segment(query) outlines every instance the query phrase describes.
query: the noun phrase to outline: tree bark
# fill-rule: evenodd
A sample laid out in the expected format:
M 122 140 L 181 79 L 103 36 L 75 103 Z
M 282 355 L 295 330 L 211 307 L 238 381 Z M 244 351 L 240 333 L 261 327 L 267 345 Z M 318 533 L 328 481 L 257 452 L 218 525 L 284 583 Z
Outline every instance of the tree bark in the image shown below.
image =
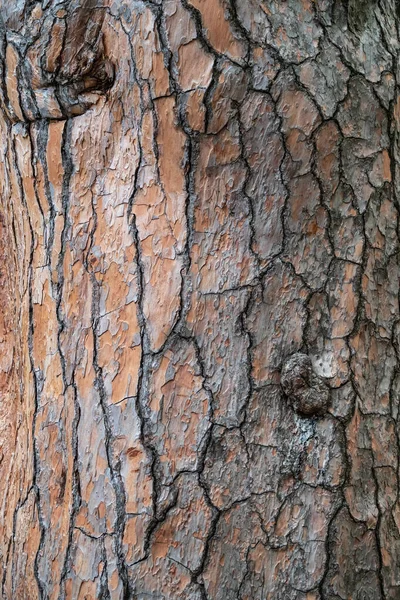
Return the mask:
M 395 0 L 15 0 L 0 0 L 0 169 L 0 491 L 0 583 L 4 600 L 148 600 L 395 600 L 400 598 L 399 371 L 399 82 L 400 18 Z

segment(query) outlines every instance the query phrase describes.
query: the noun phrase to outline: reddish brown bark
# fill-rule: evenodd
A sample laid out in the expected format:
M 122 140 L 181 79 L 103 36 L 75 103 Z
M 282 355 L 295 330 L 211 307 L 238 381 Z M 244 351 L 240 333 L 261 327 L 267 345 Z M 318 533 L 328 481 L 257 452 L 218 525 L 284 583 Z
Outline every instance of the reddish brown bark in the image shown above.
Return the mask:
M 0 209 L 0 582 L 4 600 L 147 600 L 397 600 L 400 596 L 399 405 L 399 153 L 400 97 L 398 91 L 399 16 L 394 0 L 242 0 L 80 0 L 1 3 Z

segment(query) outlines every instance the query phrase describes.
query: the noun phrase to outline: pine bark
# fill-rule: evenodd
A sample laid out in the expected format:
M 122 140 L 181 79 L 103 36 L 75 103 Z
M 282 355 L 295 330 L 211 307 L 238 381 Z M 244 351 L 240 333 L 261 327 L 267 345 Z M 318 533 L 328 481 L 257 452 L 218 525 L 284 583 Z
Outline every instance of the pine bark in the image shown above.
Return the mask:
M 395 600 L 400 598 L 399 257 L 399 196 L 400 104 L 399 83 L 400 17 L 395 0 L 17 0 L 0 0 L 0 497 L 0 581 L 3 600 Z

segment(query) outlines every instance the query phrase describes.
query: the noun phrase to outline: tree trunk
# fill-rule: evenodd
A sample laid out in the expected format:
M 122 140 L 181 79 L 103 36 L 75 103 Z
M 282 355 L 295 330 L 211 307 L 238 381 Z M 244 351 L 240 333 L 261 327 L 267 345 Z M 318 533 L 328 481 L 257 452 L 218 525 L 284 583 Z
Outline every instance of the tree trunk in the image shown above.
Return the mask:
M 135 0 L 0 0 L 1 111 L 0 302 L 0 578 L 4 600 L 148 600 L 395 600 L 400 598 L 399 371 L 399 165 L 400 97 L 398 85 L 400 39 L 397 0 Z

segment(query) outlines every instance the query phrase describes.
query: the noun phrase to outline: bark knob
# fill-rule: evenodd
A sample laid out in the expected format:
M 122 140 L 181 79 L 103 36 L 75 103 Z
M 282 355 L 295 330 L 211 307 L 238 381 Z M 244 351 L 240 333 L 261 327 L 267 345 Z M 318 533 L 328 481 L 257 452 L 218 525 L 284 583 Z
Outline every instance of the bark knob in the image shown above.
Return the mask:
M 287 396 L 295 411 L 306 416 L 321 415 L 325 413 L 329 406 L 330 397 L 329 388 L 325 383 L 323 379 L 314 372 L 310 358 L 307 354 L 301 353 L 295 353 L 288 358 L 284 363 L 281 372 L 281 385 L 284 392 Z

